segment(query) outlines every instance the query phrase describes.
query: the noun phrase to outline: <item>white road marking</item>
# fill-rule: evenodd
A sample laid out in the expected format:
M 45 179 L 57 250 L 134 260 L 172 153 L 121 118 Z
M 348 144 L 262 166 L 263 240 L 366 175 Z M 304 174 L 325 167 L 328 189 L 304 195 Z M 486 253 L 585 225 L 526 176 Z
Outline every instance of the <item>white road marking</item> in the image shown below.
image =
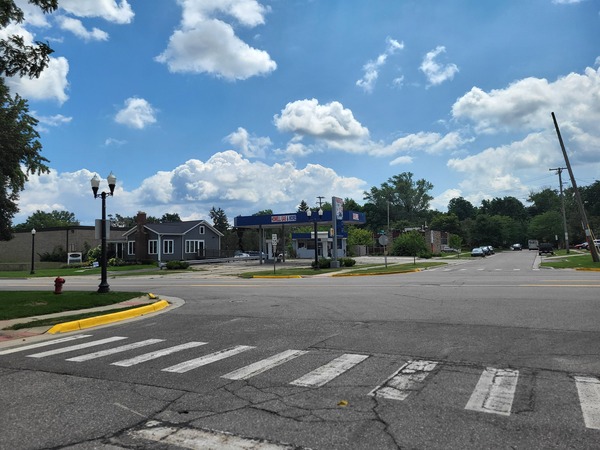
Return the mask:
M 93 336 L 91 335 L 74 335 L 76 336 L 71 336 L 48 341 L 41 342 L 20 347 L 8 349 L 6 350 L 0 351 L 0 355 L 4 355 L 13 353 L 17 352 L 26 351 L 33 349 L 47 346 L 61 343 L 79 339 Z
M 81 362 L 106 356 L 150 345 L 165 341 L 162 339 L 149 339 L 146 340 L 109 349 L 92 353 L 66 359 L 68 361 Z
M 575 379 L 585 424 L 587 428 L 600 430 L 600 381 L 598 378 L 590 377 L 582 377 L 576 376 Z
M 180 351 L 208 344 L 205 342 L 189 342 L 184 344 L 183 344 L 152 352 L 148 353 L 132 358 L 112 363 L 112 365 L 123 367 L 128 367 L 151 360 L 155 359 Z
M 418 389 L 428 375 L 437 366 L 437 362 L 429 361 L 414 360 L 408 362 L 401 367 L 381 385 L 372 390 L 368 395 L 378 397 L 401 401 L 406 399 L 410 394 Z
M 508 416 L 511 412 L 512 404 L 518 380 L 519 371 L 508 369 L 497 369 L 488 367 L 483 372 L 465 408 L 465 409 L 482 412 L 499 414 Z
M 163 372 L 183 373 L 196 368 L 230 357 L 254 348 L 253 346 L 246 346 L 240 345 L 227 349 L 218 351 L 198 358 L 182 362 L 182 363 L 162 369 Z
M 262 440 L 256 439 L 245 438 L 228 433 L 211 430 L 210 431 L 190 428 L 158 427 L 151 427 L 129 433 L 134 437 L 161 443 L 162 445 L 173 446 L 179 448 L 198 450 L 216 449 L 229 450 L 292 450 L 299 447 L 290 445 L 273 443 Z
M 222 378 L 234 380 L 242 380 L 250 378 L 298 357 L 307 353 L 307 351 L 297 350 L 287 350 L 285 351 L 270 357 L 231 372 L 221 377 Z
M 292 385 L 306 387 L 321 387 L 350 369 L 364 360 L 368 358 L 368 355 L 352 354 L 345 354 L 337 358 L 307 374 L 291 382 Z
M 120 340 L 127 339 L 126 337 L 114 336 L 116 337 L 112 337 L 99 340 L 71 346 L 66 347 L 59 349 L 51 350 L 35 354 L 27 355 L 27 357 L 40 358 L 68 352 L 82 349 L 100 345 Z

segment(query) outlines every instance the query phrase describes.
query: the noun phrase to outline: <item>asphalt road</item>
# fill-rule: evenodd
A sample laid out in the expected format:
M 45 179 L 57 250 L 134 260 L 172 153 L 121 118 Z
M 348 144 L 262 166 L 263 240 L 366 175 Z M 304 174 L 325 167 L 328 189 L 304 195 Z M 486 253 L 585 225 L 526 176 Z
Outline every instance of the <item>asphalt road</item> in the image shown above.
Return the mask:
M 461 260 L 447 266 L 411 274 L 360 277 L 247 280 L 209 277 L 202 273 L 109 279 L 111 289 L 148 291 L 185 300 L 185 305 L 144 319 L 75 334 L 76 340 L 58 343 L 54 337 L 45 347 L 29 348 L 27 341 L 10 353 L 0 354 L 0 448 L 20 449 L 43 448 L 312 448 L 316 449 L 483 448 L 596 448 L 600 447 L 600 272 L 539 270 L 534 252 L 505 252 L 478 260 Z M 44 280 L 0 280 L 0 289 L 43 289 Z M 68 280 L 69 289 L 93 288 L 99 280 L 76 278 Z M 248 447 L 231 447 L 236 439 Z

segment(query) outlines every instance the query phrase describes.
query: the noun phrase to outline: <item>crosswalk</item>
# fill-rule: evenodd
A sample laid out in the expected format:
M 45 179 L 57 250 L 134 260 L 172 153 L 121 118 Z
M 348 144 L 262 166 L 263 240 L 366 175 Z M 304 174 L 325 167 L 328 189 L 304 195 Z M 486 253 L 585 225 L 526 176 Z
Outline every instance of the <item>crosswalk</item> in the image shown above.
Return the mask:
M 128 352 L 140 351 L 148 347 L 166 343 L 165 339 L 148 339 L 123 344 L 128 338 L 122 335 L 96 339 L 90 334 L 81 334 L 52 340 L 40 342 L 0 351 L 0 357 L 20 352 L 24 357 L 39 360 L 52 357 L 62 357 L 70 352 L 94 351 L 66 358 L 68 362 L 81 363 L 108 357 L 113 357 Z M 464 406 L 464 410 L 510 417 L 519 380 L 519 371 L 512 368 L 485 367 L 482 372 L 468 400 Z M 393 402 L 402 402 L 426 388 L 428 380 L 445 367 L 443 362 L 416 359 L 408 361 L 388 376 L 382 383 L 370 390 L 367 395 Z M 313 370 L 288 382 L 291 386 L 318 389 L 349 372 L 370 358 L 369 354 L 345 353 L 332 359 Z M 288 349 L 225 373 L 220 378 L 231 380 L 248 380 L 297 359 L 317 355 L 322 359 L 323 355 L 317 350 Z M 571 378 L 575 385 L 584 425 L 587 429 L 600 430 L 600 381 L 597 377 L 576 375 Z M 258 347 L 248 345 L 235 345 L 178 362 L 158 370 L 165 373 L 182 374 L 219 361 L 235 357 L 244 353 L 250 353 Z M 189 354 L 184 352 L 208 345 L 208 342 L 192 341 L 128 357 L 107 364 L 126 368 L 168 356 Z M 103 346 L 108 348 L 96 349 Z

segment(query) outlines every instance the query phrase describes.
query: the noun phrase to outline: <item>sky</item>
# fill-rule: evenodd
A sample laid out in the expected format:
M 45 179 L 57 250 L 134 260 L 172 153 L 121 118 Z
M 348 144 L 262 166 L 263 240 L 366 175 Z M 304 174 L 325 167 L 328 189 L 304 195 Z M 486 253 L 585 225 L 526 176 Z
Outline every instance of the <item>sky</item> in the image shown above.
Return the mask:
M 546 188 L 558 189 L 558 177 L 552 168 L 566 167 L 550 113 L 555 112 L 578 186 L 586 186 L 600 179 L 600 0 L 142 0 L 59 0 L 60 9 L 49 16 L 22 0 L 17 2 L 26 12 L 26 21 L 0 32 L 22 34 L 26 41 L 47 41 L 55 51 L 40 79 L 7 79 L 10 90 L 29 100 L 30 113 L 39 120 L 38 130 L 51 173 L 29 176 L 13 224 L 23 223 L 34 211 L 70 211 L 82 225 L 90 225 L 101 215 L 101 203 L 93 198 L 89 180 L 96 174 L 102 179 L 101 190 L 107 190 L 106 178 L 112 170 L 118 181 L 114 196 L 107 199 L 107 215 L 135 216 L 139 210 L 156 217 L 177 213 L 184 220 L 208 219 L 211 207 L 224 209 L 229 220 L 270 208 L 276 213 L 294 212 L 301 200 L 315 206 L 318 196 L 351 198 L 364 205 L 364 192 L 405 171 L 433 183 L 431 208 L 445 212 L 450 199 L 461 196 L 478 207 L 483 199 L 512 196 L 526 204 L 530 194 Z

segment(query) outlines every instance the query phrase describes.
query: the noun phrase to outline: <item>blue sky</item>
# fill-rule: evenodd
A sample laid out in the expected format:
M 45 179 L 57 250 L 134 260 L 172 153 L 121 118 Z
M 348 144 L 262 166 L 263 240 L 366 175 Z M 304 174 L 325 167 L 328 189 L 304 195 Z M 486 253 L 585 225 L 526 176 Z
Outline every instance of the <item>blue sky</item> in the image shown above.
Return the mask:
M 302 199 L 313 205 L 317 196 L 352 198 L 363 204 L 363 192 L 402 172 L 412 172 L 414 179 L 424 178 L 434 184 L 432 207 L 444 212 L 450 199 L 461 195 L 477 206 L 486 198 L 513 196 L 525 202 L 531 191 L 558 187 L 558 177 L 547 169 L 565 166 L 550 114 L 556 112 L 579 186 L 591 184 L 600 177 L 600 0 L 449 0 L 59 0 L 61 9 L 48 17 L 26 5 L 27 22 L 5 31 L 23 33 L 26 39 L 47 40 L 55 50 L 50 66 L 39 80 L 9 79 L 11 89 L 29 99 L 30 111 L 38 119 L 44 156 L 50 160 L 51 174 L 29 177 L 14 223 L 22 223 L 34 211 L 70 210 L 82 224 L 91 224 L 100 214 L 100 204 L 92 198 L 89 181 L 96 172 L 104 180 L 111 170 L 117 177 L 117 190 L 107 203 L 108 213 L 132 216 L 140 210 L 157 217 L 176 212 L 184 219 L 207 219 L 211 207 L 223 208 L 230 219 L 269 208 L 279 213 L 294 211 Z

